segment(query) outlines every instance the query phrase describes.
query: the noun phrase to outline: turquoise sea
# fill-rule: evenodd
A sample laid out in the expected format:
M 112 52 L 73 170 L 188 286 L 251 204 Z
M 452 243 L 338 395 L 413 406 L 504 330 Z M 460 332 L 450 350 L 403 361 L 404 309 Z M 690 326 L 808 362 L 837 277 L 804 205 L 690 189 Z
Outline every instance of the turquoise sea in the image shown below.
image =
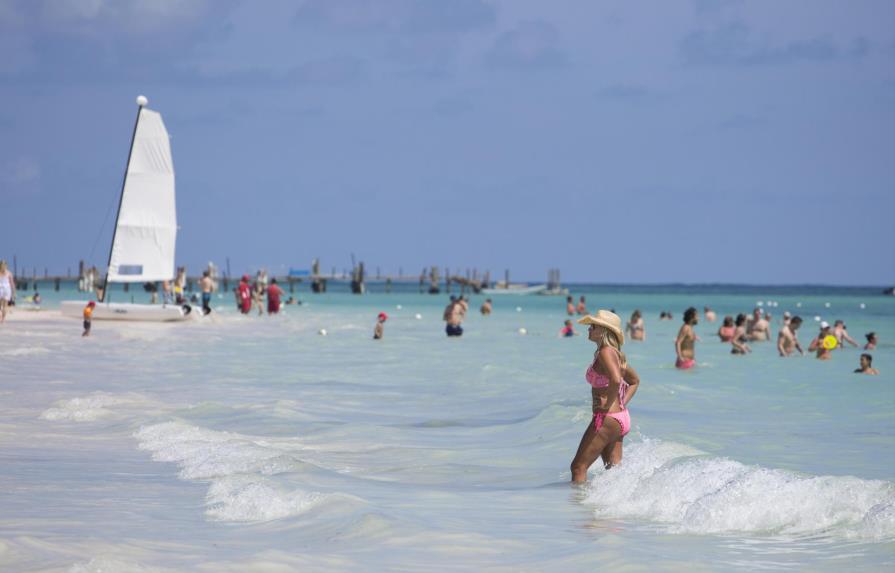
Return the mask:
M 82 339 L 80 321 L 61 317 L 54 306 L 78 294 L 42 288 L 45 311 L 33 312 L 20 307 L 0 329 L 0 571 L 129 571 L 584 571 L 881 571 L 895 568 L 895 300 L 875 288 L 571 285 L 573 296 L 586 295 L 589 308 L 615 308 L 625 321 L 636 307 L 645 315 L 647 340 L 624 348 L 643 381 L 631 407 L 632 423 L 622 465 L 609 471 L 593 467 L 586 487 L 571 487 L 568 466 L 590 417 L 590 393 L 583 374 L 595 348 L 584 337 L 558 338 L 564 317 L 564 297 L 494 295 L 494 314 L 483 318 L 477 310 L 485 296 L 473 295 L 463 338 L 446 339 L 440 315 L 448 296 L 419 294 L 416 285 L 395 285 L 391 293 L 374 283 L 369 294 L 355 297 L 336 284 L 325 295 L 313 295 L 301 284 L 294 294 L 304 302 L 275 317 L 238 315 L 229 293 L 215 299 L 216 314 L 181 324 L 94 323 L 93 336 Z M 673 342 L 686 306 L 712 306 L 720 316 L 749 311 L 759 302 L 773 314 L 774 336 L 785 309 L 806 319 L 799 338 L 806 347 L 821 320 L 844 319 L 852 336 L 863 344 L 865 331 L 876 330 L 881 344 L 872 354 L 881 376 L 853 375 L 861 350 L 846 347 L 825 363 L 809 357 L 778 358 L 774 342 L 753 345 L 753 355 L 735 356 L 714 335 L 720 323 L 699 322 L 696 370 L 675 370 Z M 370 339 L 378 312 L 390 314 L 383 341 Z M 113 299 L 148 302 L 148 295 L 133 288 Z M 673 322 L 657 320 L 661 310 L 673 312 Z

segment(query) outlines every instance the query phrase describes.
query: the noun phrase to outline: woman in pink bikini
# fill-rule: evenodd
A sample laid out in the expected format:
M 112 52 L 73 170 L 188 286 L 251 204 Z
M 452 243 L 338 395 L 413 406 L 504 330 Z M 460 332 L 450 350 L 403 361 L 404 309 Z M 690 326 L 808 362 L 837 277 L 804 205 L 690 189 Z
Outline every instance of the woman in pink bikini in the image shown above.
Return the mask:
M 571 464 L 572 483 L 586 482 L 588 468 L 601 456 L 607 469 L 621 462 L 622 454 L 622 439 L 630 431 L 631 423 L 627 405 L 635 393 L 639 383 L 639 378 L 634 370 L 628 365 L 621 348 L 624 343 L 624 334 L 621 327 L 621 319 L 614 313 L 599 309 L 596 314 L 586 316 L 578 320 L 579 324 L 589 325 L 588 339 L 597 344 L 594 360 L 587 368 L 585 378 L 592 387 L 592 406 L 593 416 L 582 437 L 576 454 Z

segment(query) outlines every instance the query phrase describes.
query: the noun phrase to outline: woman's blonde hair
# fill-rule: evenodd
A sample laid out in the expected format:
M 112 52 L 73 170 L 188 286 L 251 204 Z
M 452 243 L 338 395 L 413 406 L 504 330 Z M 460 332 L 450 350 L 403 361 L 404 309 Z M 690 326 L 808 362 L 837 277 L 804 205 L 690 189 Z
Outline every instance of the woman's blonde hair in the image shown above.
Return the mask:
M 603 328 L 603 332 L 600 341 L 600 347 L 609 346 L 618 351 L 620 362 L 621 375 L 623 375 L 627 365 L 626 355 L 621 350 L 621 344 L 619 338 L 616 333 L 606 328 Z
M 4 260 L 0 260 L 0 273 L 5 272 L 6 272 L 8 268 L 8 263 Z

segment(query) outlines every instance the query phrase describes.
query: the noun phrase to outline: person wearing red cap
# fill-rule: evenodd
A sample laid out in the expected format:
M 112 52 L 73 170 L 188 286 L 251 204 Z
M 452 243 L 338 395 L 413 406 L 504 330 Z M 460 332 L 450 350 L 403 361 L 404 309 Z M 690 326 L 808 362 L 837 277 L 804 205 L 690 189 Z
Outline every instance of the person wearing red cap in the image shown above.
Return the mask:
M 376 340 L 382 339 L 384 334 L 384 324 L 388 318 L 387 314 L 384 312 L 379 312 L 377 323 L 374 329 L 373 339 Z
M 84 330 L 82 336 L 83 337 L 89 336 L 91 329 L 92 312 L 97 304 L 93 301 L 89 301 L 85 307 L 83 313 L 83 324 Z
M 250 277 L 247 275 L 243 275 L 239 284 L 235 290 L 237 306 L 238 310 L 243 314 L 247 314 L 250 312 L 252 304 L 251 288 L 249 284 Z

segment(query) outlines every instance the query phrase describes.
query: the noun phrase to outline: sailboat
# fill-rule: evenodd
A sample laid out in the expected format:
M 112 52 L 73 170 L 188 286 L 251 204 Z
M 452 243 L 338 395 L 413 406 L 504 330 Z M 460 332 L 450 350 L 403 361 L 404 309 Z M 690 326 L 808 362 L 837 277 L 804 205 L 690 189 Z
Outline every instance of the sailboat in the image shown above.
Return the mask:
M 139 283 L 172 280 L 175 274 L 175 246 L 177 229 L 175 199 L 175 179 L 169 137 L 160 113 L 147 108 L 148 100 L 142 95 L 137 97 L 138 111 L 133 133 L 110 251 L 105 286 L 91 318 L 99 320 L 177 321 L 186 319 L 192 309 L 187 305 L 155 305 L 111 302 L 109 286 L 113 283 Z M 62 315 L 81 318 L 85 301 L 62 301 L 61 308 Z

